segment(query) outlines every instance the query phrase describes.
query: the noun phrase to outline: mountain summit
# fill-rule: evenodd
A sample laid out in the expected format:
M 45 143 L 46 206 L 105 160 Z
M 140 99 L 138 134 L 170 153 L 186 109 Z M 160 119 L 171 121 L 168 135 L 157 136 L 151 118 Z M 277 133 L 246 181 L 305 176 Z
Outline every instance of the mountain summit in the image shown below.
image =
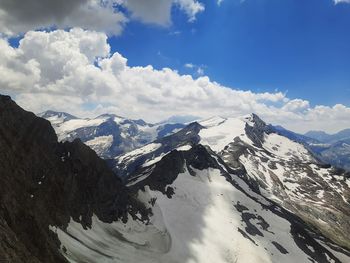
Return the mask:
M 59 142 L 55 133 L 49 122 L 19 108 L 9 97 L 0 96 L 0 162 L 0 240 L 0 255 L 10 262 L 144 262 L 148 263 L 209 262 L 346 262 L 350 262 L 349 221 L 350 178 L 344 171 L 333 169 L 318 162 L 304 146 L 274 132 L 256 114 L 236 118 L 215 117 L 199 122 L 191 123 L 179 131 L 153 141 L 141 147 L 114 157 L 114 172 L 88 147 L 79 140 Z M 110 118 L 116 123 L 115 117 L 105 116 L 87 120 L 78 119 L 79 124 L 89 122 L 96 123 L 95 128 Z

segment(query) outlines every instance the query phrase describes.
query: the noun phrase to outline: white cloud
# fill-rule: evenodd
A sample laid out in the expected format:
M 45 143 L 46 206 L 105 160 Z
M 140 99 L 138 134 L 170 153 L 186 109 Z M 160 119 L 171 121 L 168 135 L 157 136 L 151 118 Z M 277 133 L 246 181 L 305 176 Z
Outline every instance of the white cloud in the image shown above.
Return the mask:
M 0 35 L 11 36 L 21 34 L 30 30 L 57 27 L 55 28 L 65 28 L 79 27 L 91 30 L 102 31 L 111 35 L 119 35 L 130 18 L 127 12 L 121 11 L 127 8 L 131 13 L 131 19 L 138 19 L 144 22 L 158 24 L 163 26 L 167 26 L 171 24 L 171 10 L 173 6 L 180 8 L 188 17 L 189 21 L 194 21 L 198 13 L 204 11 L 204 5 L 196 0 L 97 0 L 62 0 L 58 1 L 38 0 L 0 0 Z
M 310 105 L 308 101 L 300 99 L 295 99 L 287 102 L 282 108 L 283 109 L 287 111 L 298 112 L 302 112 L 308 110 L 310 107 Z
M 187 63 L 184 65 L 186 68 L 190 68 L 191 69 L 195 67 L 195 65 L 191 63 Z
M 121 33 L 123 26 L 127 21 L 125 15 L 113 7 L 116 1 L 84 0 L 77 0 L 73 1 L 67 0 L 56 1 L 38 0 L 28 0 L 24 1 L 18 0 L 2 0 L 0 3 L 0 32 L 6 35 L 14 35 L 25 32 L 33 29 L 46 28 L 54 26 L 60 28 L 79 27 L 86 28 L 93 30 L 103 31 L 107 33 L 117 35 Z
M 169 32 L 169 35 L 173 36 L 177 36 L 181 35 L 182 32 L 177 30 L 178 31 L 173 31 Z
M 198 66 L 200 65 L 196 65 L 192 63 L 188 63 L 184 64 L 184 67 L 193 71 L 194 73 L 194 75 L 199 76 L 203 76 L 204 74 L 204 70 L 205 66 L 204 65 Z
M 254 112 L 267 121 L 301 132 L 311 129 L 322 129 L 332 132 L 343 128 L 350 127 L 350 108 L 340 104 L 332 107 L 321 106 L 311 107 L 308 101 L 298 99 L 290 100 L 283 92 L 263 93 L 257 93 L 229 88 L 212 81 L 206 75 L 195 78 L 189 75 L 181 75 L 175 70 L 167 68 L 156 70 L 152 66 L 140 67 L 131 67 L 127 65 L 127 59 L 118 53 L 111 54 L 106 35 L 92 31 L 85 31 L 81 29 L 74 29 L 67 31 L 58 30 L 51 32 L 28 32 L 21 41 L 18 48 L 11 48 L 6 40 L 0 39 L 0 85 L 1 93 L 9 93 L 15 96 L 16 101 L 26 109 L 37 112 L 49 109 L 65 111 L 82 116 L 92 116 L 106 112 L 115 113 L 133 118 L 143 118 L 148 121 L 158 121 L 174 115 L 190 115 L 202 117 L 209 117 L 213 115 L 232 116 L 237 116 Z
M 350 3 L 350 0 L 333 0 L 335 4 L 344 3 Z
M 196 72 L 198 76 L 203 76 L 204 74 L 204 69 L 202 67 L 198 67 Z
M 203 4 L 196 0 L 174 0 L 174 3 L 178 4 L 182 10 L 184 10 L 187 15 L 188 15 L 189 19 L 191 22 L 195 20 L 198 13 L 203 12 L 205 8 Z

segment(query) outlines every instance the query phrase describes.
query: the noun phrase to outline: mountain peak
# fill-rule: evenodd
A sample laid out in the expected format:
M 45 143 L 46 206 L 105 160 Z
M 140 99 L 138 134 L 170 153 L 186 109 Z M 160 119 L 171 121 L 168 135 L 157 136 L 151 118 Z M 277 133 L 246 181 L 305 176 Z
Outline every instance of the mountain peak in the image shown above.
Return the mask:
M 257 114 L 253 113 L 247 115 L 245 115 L 241 117 L 241 119 L 250 125 L 252 125 L 250 126 L 256 125 L 260 127 L 262 127 L 266 126 L 266 124 Z
M 0 102 L 2 103 L 7 101 L 11 101 L 11 97 L 7 95 L 1 95 L 0 93 Z

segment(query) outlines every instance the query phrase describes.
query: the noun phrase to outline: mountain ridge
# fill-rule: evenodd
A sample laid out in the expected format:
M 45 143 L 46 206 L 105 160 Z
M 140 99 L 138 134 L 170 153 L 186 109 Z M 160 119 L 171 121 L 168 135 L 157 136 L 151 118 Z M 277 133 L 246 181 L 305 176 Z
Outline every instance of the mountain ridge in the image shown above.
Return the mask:
M 0 235 L 14 242 L 16 235 L 21 243 L 16 254 L 6 242 L 0 248 L 14 262 L 127 262 L 165 263 L 184 262 L 291 262 L 348 262 L 350 258 L 348 238 L 350 178 L 341 172 L 322 166 L 304 146 L 274 132 L 258 116 L 253 114 L 237 118 L 226 118 L 216 117 L 190 124 L 179 131 L 155 140 L 141 147 L 115 157 L 115 169 L 114 174 L 93 151 L 79 140 L 57 142 L 57 137 L 49 122 L 19 108 L 7 96 L 4 101 L 0 96 L 0 144 L 6 150 L 0 153 L 1 180 L 0 189 L 0 227 Z M 117 174 L 122 175 L 125 183 L 121 182 Z
M 286 204 L 289 209 L 311 222 L 317 223 L 316 219 L 311 219 L 300 211 L 310 208 L 300 206 L 301 196 L 295 194 L 291 189 L 297 187 L 306 191 L 307 187 L 311 187 L 318 173 L 317 169 L 327 172 L 331 178 L 339 172 L 340 178 L 347 178 L 344 171 L 333 170 L 322 163 L 312 155 L 310 151 L 301 145 L 291 141 L 282 144 L 291 144 L 292 150 L 288 148 L 280 152 L 275 140 L 284 139 L 271 131 L 271 127 L 267 125 L 255 114 L 235 119 L 211 118 L 200 123 L 193 123 L 197 128 L 196 132 L 188 133 L 189 137 L 183 136 L 189 132 L 185 129 L 161 140 L 157 141 L 158 145 L 146 145 L 144 150 L 136 150 L 134 157 L 132 152 L 119 157 L 117 162 L 124 166 L 117 166 L 117 170 L 128 171 L 126 175 L 129 179 L 129 185 L 140 184 L 143 178 L 148 178 L 151 167 L 164 157 L 171 153 L 167 147 L 167 141 L 179 141 L 176 139 L 172 140 L 171 137 L 180 136 L 184 141 L 172 146 L 173 148 L 188 151 L 198 144 L 207 145 L 219 154 L 236 174 L 240 175 L 253 190 L 260 194 L 264 191 L 267 198 L 271 193 L 282 204 Z M 340 195 L 338 201 L 343 203 L 343 212 L 347 214 L 342 220 L 344 224 L 342 231 L 334 225 L 343 240 L 347 239 L 342 233 L 346 228 L 346 219 L 350 214 Z M 221 126 L 225 127 L 228 137 L 222 136 L 223 144 L 217 137 L 218 132 L 212 133 L 208 130 L 214 130 Z M 292 170 L 292 175 L 285 177 L 281 174 L 277 176 L 280 164 Z M 318 177 L 318 183 L 328 188 L 335 193 L 338 186 L 328 186 L 330 181 Z M 236 131 L 237 137 L 231 136 L 233 130 L 227 128 L 242 126 Z M 314 212 L 316 218 L 320 215 L 321 211 L 318 207 Z M 285 203 L 287 195 L 291 195 L 290 203 Z M 306 179 L 297 175 L 298 173 L 306 173 Z M 267 142 L 266 136 L 271 137 L 271 147 Z M 268 186 L 267 176 L 273 183 Z M 293 176 L 301 180 L 299 185 Z M 329 233 L 334 239 L 339 236 Z M 344 189 L 348 189 L 348 185 L 343 185 Z M 269 171 L 266 174 L 259 170 Z M 315 202 L 311 196 L 310 202 Z M 349 203 L 349 191 L 347 197 Z M 241 159 L 244 154 L 244 161 Z M 259 162 L 265 165 L 260 166 Z M 215 138 L 214 142 L 211 138 Z M 332 201 L 333 205 L 337 205 Z M 338 216 L 342 216 L 341 212 Z
M 56 112 L 50 111 L 50 114 L 43 114 L 42 116 L 47 118 L 53 126 L 57 134 L 60 141 L 64 140 L 73 141 L 76 137 L 80 139 L 98 153 L 99 156 L 105 159 L 109 159 L 136 148 L 171 133 L 184 127 L 186 125 L 175 123 L 149 124 L 140 119 L 138 120 L 133 120 L 122 117 L 115 114 L 110 114 L 106 113 L 91 119 L 87 118 L 83 119 L 79 118 L 62 118 L 60 112 Z
M 58 143 L 56 134 L 48 121 L 23 110 L 14 103 L 9 96 L 0 96 L 0 145 L 2 150 L 0 154 L 1 173 L 0 180 L 0 234 L 2 241 L 0 245 L 0 251 L 1 259 L 11 262 L 67 262 L 59 251 L 60 243 L 56 235 L 49 230 L 49 226 L 58 226 L 65 230 L 71 218 L 80 223 L 84 229 L 91 227 L 92 214 L 96 215 L 101 221 L 110 222 L 116 220 L 126 220 L 125 215 L 128 210 L 127 206 L 132 202 L 127 192 L 117 176 L 109 170 L 105 162 L 98 157 L 95 152 L 78 140 L 71 142 Z M 112 200 L 118 200 L 117 204 Z

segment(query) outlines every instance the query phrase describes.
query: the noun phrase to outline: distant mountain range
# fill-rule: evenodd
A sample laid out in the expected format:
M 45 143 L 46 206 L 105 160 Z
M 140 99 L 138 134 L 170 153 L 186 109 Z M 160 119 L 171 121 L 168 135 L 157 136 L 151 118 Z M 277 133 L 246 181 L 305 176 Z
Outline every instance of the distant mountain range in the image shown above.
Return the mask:
M 338 132 L 339 133 L 332 134 L 328 134 L 323 131 L 310 131 L 304 134 L 307 137 L 315 139 L 320 142 L 332 144 L 343 140 L 350 139 L 350 129 L 345 129 Z
M 174 116 L 162 122 L 155 124 L 151 124 L 141 120 L 134 120 L 111 114 L 104 114 L 92 119 L 83 119 L 64 112 L 57 112 L 49 110 L 38 115 L 50 121 L 55 130 L 58 135 L 59 140 L 66 141 L 64 140 L 72 141 L 76 138 L 80 138 L 83 142 L 97 152 L 98 155 L 105 159 L 113 159 L 120 155 L 178 131 L 186 126 L 186 122 L 196 118 L 193 116 Z M 276 126 L 268 125 L 269 129 L 294 141 L 301 143 L 311 151 L 321 161 L 350 171 L 350 128 L 331 135 L 321 131 L 310 131 L 303 135 L 288 130 L 280 126 Z
M 77 138 L 81 139 L 84 143 L 92 148 L 100 156 L 105 159 L 113 158 L 123 153 L 127 152 L 144 145 L 159 138 L 163 137 L 179 130 L 185 126 L 185 124 L 172 122 L 172 119 L 167 122 L 163 122 L 156 124 L 149 124 L 142 120 L 135 120 L 129 119 L 112 114 L 104 114 L 92 119 L 87 118 L 83 119 L 64 112 L 55 112 L 50 110 L 37 115 L 50 121 L 57 134 L 60 141 L 72 141 Z
M 114 115 L 106 114 L 90 119 L 81 119 L 65 113 L 46 112 L 42 114 L 48 121 L 22 109 L 7 96 L 0 96 L 0 257 L 0 261 L 37 263 L 56 262 L 62 263 L 69 262 L 178 263 L 217 263 L 325 262 L 350 263 L 350 173 L 323 163 L 308 147 L 315 140 L 267 124 L 255 114 L 234 118 L 215 117 L 180 126 L 174 123 L 148 124 L 141 120 L 131 120 Z M 108 165 L 96 153 L 108 161 Z

